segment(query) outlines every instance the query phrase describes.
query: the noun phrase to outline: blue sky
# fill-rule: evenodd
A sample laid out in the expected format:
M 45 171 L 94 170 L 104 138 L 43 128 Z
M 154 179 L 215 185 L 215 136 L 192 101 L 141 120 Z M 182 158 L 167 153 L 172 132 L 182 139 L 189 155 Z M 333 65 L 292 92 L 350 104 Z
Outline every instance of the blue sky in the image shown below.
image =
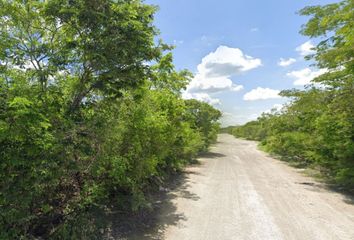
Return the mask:
M 188 69 L 195 75 L 187 89 L 183 94 L 183 98 L 194 98 L 208 102 L 223 111 L 224 115 L 222 122 L 224 126 L 229 125 L 241 124 L 254 119 L 262 113 L 274 107 L 278 108 L 288 100 L 278 97 L 279 90 L 294 88 L 301 88 L 314 77 L 323 72 L 310 66 L 310 62 L 304 60 L 303 56 L 311 52 L 311 46 L 317 42 L 299 34 L 302 24 L 306 23 L 307 18 L 296 14 L 304 6 L 324 4 L 335 2 L 326 0 L 269 0 L 265 1 L 253 0 L 149 0 L 145 3 L 158 5 L 160 9 L 155 16 L 155 25 L 161 30 L 161 38 L 167 43 L 174 44 L 174 63 L 178 69 Z

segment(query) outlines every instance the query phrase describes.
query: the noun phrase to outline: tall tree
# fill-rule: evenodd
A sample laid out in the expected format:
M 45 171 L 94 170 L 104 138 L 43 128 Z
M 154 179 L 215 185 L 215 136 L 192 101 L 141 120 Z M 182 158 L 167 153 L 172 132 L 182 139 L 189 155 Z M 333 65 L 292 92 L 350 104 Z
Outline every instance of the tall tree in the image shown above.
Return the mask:
M 121 95 L 120 90 L 138 86 L 149 76 L 150 68 L 147 63 L 159 58 L 165 45 L 155 46 L 154 38 L 158 32 L 152 24 L 153 16 L 156 8 L 149 5 L 143 4 L 139 1 L 119 1 L 101 0 L 89 1 L 85 0 L 73 1 L 62 0 L 44 1 L 29 1 L 0 1 L 0 14 L 2 21 L 0 29 L 1 51 L 1 59 L 2 65 L 6 65 L 7 69 L 23 69 L 33 74 L 33 83 L 40 85 L 44 92 L 49 84 L 56 84 L 56 75 L 67 72 L 73 77 L 70 83 L 74 86 L 69 103 L 69 111 L 76 111 L 85 98 L 86 103 L 95 100 L 98 94 L 103 97 L 115 97 Z

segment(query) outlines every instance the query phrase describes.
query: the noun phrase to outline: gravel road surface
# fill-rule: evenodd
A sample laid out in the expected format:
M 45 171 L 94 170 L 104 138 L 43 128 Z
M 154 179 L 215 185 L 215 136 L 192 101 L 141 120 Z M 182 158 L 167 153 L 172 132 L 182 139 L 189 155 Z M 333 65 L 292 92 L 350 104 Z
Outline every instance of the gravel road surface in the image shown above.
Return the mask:
M 325 240 L 329 239 L 338 240 L 354 240 L 354 202 L 352 198 L 330 190 L 323 185 L 306 176 L 298 169 L 293 168 L 278 160 L 273 159 L 266 154 L 258 150 L 255 142 L 236 139 L 232 135 L 220 134 L 217 143 L 211 149 L 209 153 L 199 159 L 200 163 L 187 168 L 183 182 L 177 187 L 169 191 L 156 216 L 156 226 L 128 239 L 203 240 L 236 240 L 240 239 L 249 240 L 276 240 L 280 239 L 313 240 Z

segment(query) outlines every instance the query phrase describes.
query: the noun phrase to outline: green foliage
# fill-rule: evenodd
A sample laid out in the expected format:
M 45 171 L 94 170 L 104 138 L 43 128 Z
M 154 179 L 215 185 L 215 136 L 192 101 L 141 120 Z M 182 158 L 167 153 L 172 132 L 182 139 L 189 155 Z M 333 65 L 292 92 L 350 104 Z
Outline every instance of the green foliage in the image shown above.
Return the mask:
M 241 126 L 235 127 L 230 131 L 230 133 L 238 137 L 243 138 L 250 140 L 262 140 L 262 137 L 260 131 L 264 131 L 263 130 L 260 126 L 259 122 L 255 121 L 253 121 L 246 123 L 245 126 Z
M 190 100 L 186 100 L 187 112 L 187 121 L 192 123 L 191 127 L 199 131 L 205 143 L 203 148 L 205 149 L 212 143 L 216 141 L 217 137 L 217 133 L 219 132 L 219 124 L 217 121 L 221 116 L 221 112 L 213 107 L 206 103 L 192 99 Z
M 322 6 L 307 7 L 300 11 L 301 14 L 311 16 L 310 20 L 303 26 L 302 33 L 311 37 L 322 37 L 322 41 L 317 45 L 315 54 L 307 57 L 316 60 L 317 66 L 321 68 L 327 68 L 328 72 L 318 77 L 314 80 L 318 85 L 309 86 L 304 90 L 286 90 L 280 94 L 293 100 L 279 112 L 264 115 L 257 120 L 231 130 L 235 136 L 261 141 L 264 149 L 282 156 L 290 161 L 313 166 L 318 168 L 332 181 L 352 191 L 354 191 L 354 57 L 353 47 L 354 43 L 353 27 L 354 21 L 353 1 L 346 0 L 341 2 Z
M 188 71 L 177 72 L 172 63 L 172 55 L 166 51 L 171 48 L 161 42 L 155 44 L 156 30 L 152 23 L 155 8 L 138 0 L 111 1 L 107 0 L 87 1 L 68 1 L 62 0 L 40 1 L 0 1 L 0 215 L 0 239 L 22 239 L 41 238 L 66 239 L 70 236 L 76 239 L 88 239 L 90 234 L 97 234 L 96 230 L 89 228 L 96 225 L 87 212 L 93 209 L 101 210 L 112 204 L 126 210 L 137 210 L 149 206 L 146 192 L 154 184 L 160 183 L 168 173 L 179 170 L 215 140 L 220 112 L 207 104 L 196 101 L 184 101 L 179 93 L 187 84 L 191 75 Z

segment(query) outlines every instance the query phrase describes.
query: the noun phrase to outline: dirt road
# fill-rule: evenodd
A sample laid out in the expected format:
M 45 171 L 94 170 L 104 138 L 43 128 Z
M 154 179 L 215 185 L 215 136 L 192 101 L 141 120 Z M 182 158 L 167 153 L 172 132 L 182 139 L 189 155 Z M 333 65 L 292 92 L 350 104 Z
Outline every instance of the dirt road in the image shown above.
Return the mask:
M 210 153 L 200 159 L 200 164 L 189 167 L 182 183 L 176 188 L 167 193 L 168 197 L 162 205 L 156 219 L 156 226 L 147 232 L 143 232 L 128 239 L 136 239 L 201 240 L 229 240 L 233 239 L 266 240 L 289 239 L 303 240 L 354 239 L 354 200 L 329 190 L 309 177 L 305 177 L 299 170 L 288 166 L 284 163 L 269 157 L 263 152 L 258 151 L 254 142 L 234 139 L 231 135 L 221 134 L 216 145 L 212 147 Z

